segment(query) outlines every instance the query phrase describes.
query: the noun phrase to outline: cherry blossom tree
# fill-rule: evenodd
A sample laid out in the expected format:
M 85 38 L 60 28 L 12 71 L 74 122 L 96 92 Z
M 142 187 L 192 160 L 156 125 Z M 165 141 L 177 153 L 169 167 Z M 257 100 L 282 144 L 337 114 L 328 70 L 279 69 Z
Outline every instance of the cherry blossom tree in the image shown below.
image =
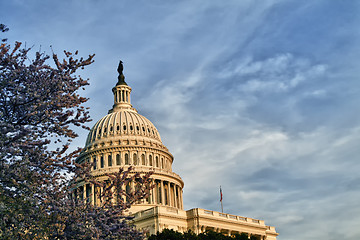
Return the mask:
M 50 56 L 40 52 L 35 52 L 33 57 L 30 57 L 32 50 L 23 46 L 21 42 L 16 42 L 12 48 L 5 38 L 1 40 L 0 47 L 0 232 L 0 239 L 143 239 L 143 233 L 138 231 L 129 224 L 129 217 L 123 212 L 135 202 L 149 194 L 150 184 L 149 174 L 144 176 L 130 174 L 131 169 L 121 170 L 117 173 L 108 175 L 107 183 L 95 181 L 89 172 L 91 166 L 87 164 L 74 164 L 81 149 L 70 151 L 69 147 L 72 140 L 78 136 L 74 129 L 81 127 L 87 129 L 86 123 L 90 121 L 89 110 L 82 105 L 88 100 L 80 95 L 80 90 L 90 83 L 86 80 L 77 75 L 78 71 L 93 63 L 94 54 L 84 58 L 78 56 L 78 52 L 64 51 L 64 57 L 60 60 L 58 55 L 54 53 Z M 80 181 L 87 181 L 106 189 L 99 195 L 103 200 L 100 206 L 96 205 L 84 199 L 80 200 L 72 195 L 73 184 Z M 129 201 L 112 201 L 113 196 L 127 194 L 121 191 L 121 186 L 130 181 L 135 181 L 138 185 L 136 191 L 128 194 Z M 4 33 L 9 29 L 4 25 L 0 23 L 0 32 Z M 115 194 L 111 189 L 119 189 Z

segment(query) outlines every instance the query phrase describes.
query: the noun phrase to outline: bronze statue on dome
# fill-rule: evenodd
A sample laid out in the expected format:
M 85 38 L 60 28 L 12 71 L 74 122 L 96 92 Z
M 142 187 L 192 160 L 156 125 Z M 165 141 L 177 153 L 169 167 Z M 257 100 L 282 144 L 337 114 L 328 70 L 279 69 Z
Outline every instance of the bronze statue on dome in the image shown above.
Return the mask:
M 123 73 L 123 62 L 120 60 L 117 70 L 119 74 L 118 79 L 117 85 L 127 85 L 125 81 L 125 77 Z

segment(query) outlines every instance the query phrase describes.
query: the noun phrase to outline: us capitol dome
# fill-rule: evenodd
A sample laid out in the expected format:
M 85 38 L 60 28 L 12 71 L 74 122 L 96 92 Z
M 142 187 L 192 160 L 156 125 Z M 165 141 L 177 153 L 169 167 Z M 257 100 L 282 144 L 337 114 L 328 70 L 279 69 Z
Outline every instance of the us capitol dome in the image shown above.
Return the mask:
M 198 208 L 191 209 L 186 211 L 183 208 L 183 191 L 184 183 L 180 176 L 172 171 L 173 156 L 163 144 L 159 132 L 151 121 L 137 112 L 135 108 L 131 105 L 130 96 L 132 89 L 125 81 L 121 60 L 118 69 L 119 74 L 117 84 L 112 89 L 114 97 L 114 103 L 112 109 L 93 126 L 88 135 L 85 146 L 76 163 L 93 162 L 92 174 L 100 181 L 107 181 L 106 173 L 113 172 L 118 172 L 119 168 L 125 168 L 132 167 L 132 173 L 144 174 L 152 171 L 151 179 L 155 187 L 151 191 L 149 197 L 131 206 L 130 212 L 134 217 L 134 223 L 139 229 L 146 230 L 150 235 L 167 228 L 182 232 L 190 230 L 196 233 L 200 233 L 210 229 L 228 235 L 245 232 L 259 239 L 276 239 L 277 234 L 274 227 L 266 226 L 263 220 L 249 218 Z M 96 197 L 94 186 L 83 182 L 77 187 L 77 192 L 83 199 L 87 199 L 96 204 L 102 201 Z

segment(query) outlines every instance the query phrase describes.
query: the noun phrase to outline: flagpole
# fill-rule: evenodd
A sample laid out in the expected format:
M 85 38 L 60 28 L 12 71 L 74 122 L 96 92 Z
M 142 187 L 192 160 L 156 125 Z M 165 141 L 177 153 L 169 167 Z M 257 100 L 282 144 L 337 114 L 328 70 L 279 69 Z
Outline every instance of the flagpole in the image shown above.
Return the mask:
M 222 214 L 223 212 L 223 204 L 222 200 L 223 198 L 221 186 L 220 187 L 220 196 L 221 208 Z

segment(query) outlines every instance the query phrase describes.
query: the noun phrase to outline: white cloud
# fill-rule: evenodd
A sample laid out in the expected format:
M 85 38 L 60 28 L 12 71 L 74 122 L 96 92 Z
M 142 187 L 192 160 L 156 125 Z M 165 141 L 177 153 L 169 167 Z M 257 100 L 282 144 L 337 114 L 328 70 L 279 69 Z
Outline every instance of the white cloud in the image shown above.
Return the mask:
M 327 73 L 326 72 L 327 66 L 323 64 L 311 64 L 309 60 L 302 58 L 297 58 L 288 52 L 284 54 L 280 54 L 273 57 L 258 61 L 254 61 L 251 57 L 247 57 L 239 62 L 240 63 L 233 62 L 223 71 L 219 75 L 223 78 L 236 78 L 242 81 L 238 84 L 238 88 L 245 92 L 285 92 L 297 87 L 305 81 L 309 82 L 313 81 Z

